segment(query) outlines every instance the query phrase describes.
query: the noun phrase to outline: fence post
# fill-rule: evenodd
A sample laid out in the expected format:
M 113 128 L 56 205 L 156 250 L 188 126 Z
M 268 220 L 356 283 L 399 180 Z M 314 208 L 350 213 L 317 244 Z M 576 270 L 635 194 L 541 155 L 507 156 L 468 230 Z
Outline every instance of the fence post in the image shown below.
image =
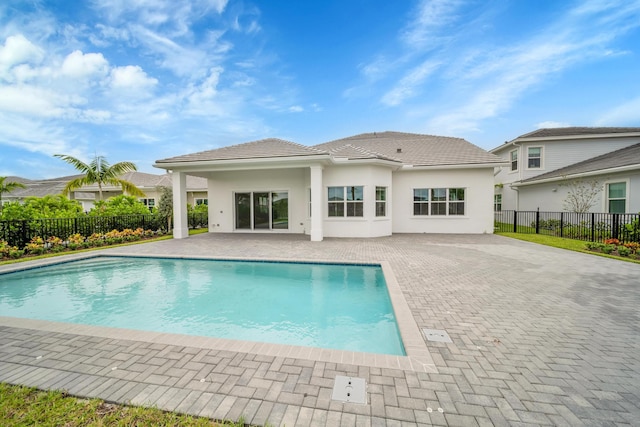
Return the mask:
M 19 244 L 19 249 L 22 249 L 30 239 L 28 237 L 28 221 L 24 220 L 21 221 L 22 237 L 22 241 L 20 246 Z
M 539 208 L 537 208 L 535 220 L 535 230 L 536 234 L 539 234 L 539 226 L 540 220 L 539 222 L 540 214 Z
M 592 212 L 591 217 L 591 242 L 595 242 L 595 213 Z
M 619 214 L 615 213 L 613 215 L 612 228 L 611 233 L 611 237 L 615 239 L 618 239 L 619 235 Z
M 514 210 L 513 227 L 513 232 L 516 233 L 517 233 L 517 212 L 518 211 Z
M 560 236 L 562 239 L 563 235 L 564 222 L 563 219 L 563 212 L 560 212 Z

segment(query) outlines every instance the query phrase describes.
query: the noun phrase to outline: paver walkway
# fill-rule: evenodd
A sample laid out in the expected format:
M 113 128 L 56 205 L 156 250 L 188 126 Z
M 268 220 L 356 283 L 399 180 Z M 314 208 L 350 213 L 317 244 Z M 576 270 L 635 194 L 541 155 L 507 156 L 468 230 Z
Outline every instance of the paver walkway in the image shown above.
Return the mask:
M 366 262 L 388 260 L 419 327 L 447 330 L 454 343 L 426 342 L 438 373 L 383 368 L 189 346 L 188 340 L 166 345 L 125 338 L 104 338 L 78 333 L 53 333 L 46 330 L 11 326 L 9 320 L 0 318 L 0 381 L 46 388 L 63 389 L 74 395 L 96 397 L 116 402 L 153 405 L 165 409 L 218 418 L 237 419 L 242 415 L 247 423 L 298 426 L 513 425 L 640 425 L 640 265 L 535 245 L 498 236 L 404 235 L 372 239 L 330 239 L 314 243 L 301 236 L 271 235 L 206 235 L 121 248 L 116 251 L 134 254 L 172 254 L 271 259 L 327 259 Z M 368 384 L 368 405 L 344 404 L 330 400 L 335 375 L 363 376 Z

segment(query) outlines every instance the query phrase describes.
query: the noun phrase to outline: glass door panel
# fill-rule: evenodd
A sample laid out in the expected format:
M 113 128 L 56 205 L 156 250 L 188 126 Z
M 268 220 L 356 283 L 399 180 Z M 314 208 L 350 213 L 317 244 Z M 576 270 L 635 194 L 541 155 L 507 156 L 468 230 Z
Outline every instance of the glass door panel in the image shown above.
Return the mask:
M 235 229 L 251 229 L 251 193 L 235 193 L 235 214 L 236 218 Z
M 255 192 L 257 193 L 253 193 L 253 209 L 254 229 L 269 229 L 270 224 L 269 217 L 269 193 Z
M 271 192 L 272 200 L 272 229 L 288 229 L 288 192 Z

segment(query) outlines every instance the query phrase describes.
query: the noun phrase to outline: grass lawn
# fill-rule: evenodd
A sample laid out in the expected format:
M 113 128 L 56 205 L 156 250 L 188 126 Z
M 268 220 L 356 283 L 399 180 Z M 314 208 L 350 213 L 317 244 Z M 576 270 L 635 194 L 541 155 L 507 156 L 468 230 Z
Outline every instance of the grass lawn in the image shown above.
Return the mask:
M 509 232 L 496 232 L 495 234 L 516 239 L 549 246 L 600 256 L 616 259 L 627 262 L 640 263 L 640 261 L 630 259 L 630 258 L 604 254 L 602 253 L 590 251 L 586 249 L 586 242 L 582 241 L 558 237 L 539 234 L 525 234 Z
M 0 383 L 0 422 L 3 427 L 32 425 L 43 426 L 130 426 L 180 426 L 239 427 L 245 425 L 241 419 L 236 423 L 218 423 L 206 418 L 195 417 L 181 414 L 166 412 L 156 409 L 115 405 L 96 399 L 87 400 L 68 396 L 62 392 L 56 391 L 42 391 L 31 388 Z

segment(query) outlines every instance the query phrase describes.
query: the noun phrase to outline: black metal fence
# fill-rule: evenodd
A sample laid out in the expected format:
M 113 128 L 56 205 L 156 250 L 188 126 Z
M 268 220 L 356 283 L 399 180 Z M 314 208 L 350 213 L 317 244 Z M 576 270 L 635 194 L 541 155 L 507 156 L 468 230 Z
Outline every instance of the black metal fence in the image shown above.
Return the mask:
M 569 212 L 513 211 L 509 210 L 494 212 L 495 231 L 536 234 L 543 234 L 586 241 L 599 242 L 614 238 L 624 243 L 629 242 L 640 242 L 640 214 L 579 213 Z
M 46 239 L 50 237 L 58 237 L 64 240 L 71 235 L 78 234 L 87 237 L 94 233 L 104 233 L 114 230 L 135 229 L 139 228 L 156 231 L 160 230 L 166 232 L 168 227 L 168 220 L 158 215 L 148 214 L 150 215 L 128 215 L 104 217 L 86 216 L 71 218 L 20 220 L 0 221 L 0 240 L 7 241 L 10 246 L 16 246 L 21 249 L 36 236 Z M 208 213 L 190 213 L 188 217 L 189 228 L 202 228 L 208 226 Z

